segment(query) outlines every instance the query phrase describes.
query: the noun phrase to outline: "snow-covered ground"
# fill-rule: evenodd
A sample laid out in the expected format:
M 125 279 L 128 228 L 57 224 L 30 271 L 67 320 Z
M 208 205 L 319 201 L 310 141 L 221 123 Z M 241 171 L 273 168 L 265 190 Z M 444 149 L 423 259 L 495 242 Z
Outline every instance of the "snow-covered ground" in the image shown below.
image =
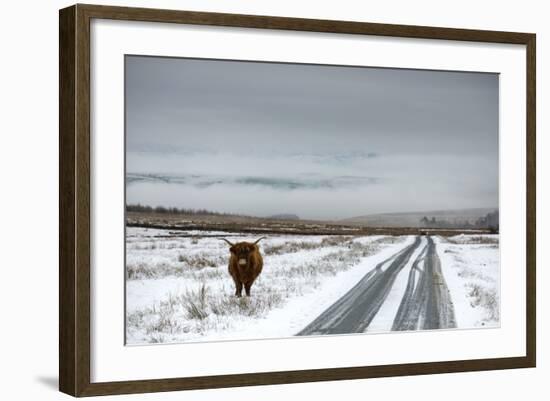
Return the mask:
M 254 235 L 238 235 L 220 232 L 191 232 L 136 228 L 127 228 L 126 344 L 164 343 L 285 337 L 295 335 L 347 292 L 378 264 L 386 260 L 414 242 L 414 236 L 393 237 L 389 236 L 319 236 L 271 235 L 259 243 L 264 260 L 264 270 L 252 287 L 252 297 L 234 297 L 234 285 L 227 271 L 229 252 L 227 244 L 213 235 L 224 235 L 232 242 L 256 240 Z M 454 305 L 459 328 L 485 327 L 498 325 L 499 299 L 498 236 L 467 235 L 448 238 L 436 237 L 437 250 Z M 385 301 L 367 331 L 389 331 L 404 293 L 411 265 L 427 242 L 425 238 L 397 277 Z
M 463 234 L 449 238 L 435 237 L 437 251 L 441 260 L 442 270 L 449 288 L 454 306 L 458 328 L 495 327 L 500 326 L 500 278 L 499 235 L 467 235 Z
M 379 236 L 359 237 L 337 236 L 271 236 L 259 243 L 264 259 L 264 270 L 252 287 L 252 297 L 235 298 L 233 283 L 227 271 L 229 252 L 227 244 L 218 238 L 206 236 L 220 233 L 202 232 L 203 237 L 177 237 L 164 230 L 136 228 L 127 228 L 127 282 L 126 286 L 127 330 L 127 344 L 208 340 L 258 338 L 292 336 L 340 297 L 376 265 L 413 241 L 413 237 L 393 237 Z M 231 241 L 254 240 L 253 236 L 231 236 L 225 233 Z

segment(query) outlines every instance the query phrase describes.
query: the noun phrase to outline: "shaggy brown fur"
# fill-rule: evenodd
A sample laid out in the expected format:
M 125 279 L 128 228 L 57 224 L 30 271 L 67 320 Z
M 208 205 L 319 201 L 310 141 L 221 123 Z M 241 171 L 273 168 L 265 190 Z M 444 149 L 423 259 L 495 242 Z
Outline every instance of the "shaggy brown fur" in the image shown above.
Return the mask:
M 263 267 L 263 259 L 260 253 L 257 243 L 265 237 L 262 237 L 253 243 L 245 242 L 241 242 L 234 244 L 224 238 L 223 240 L 227 242 L 230 246 L 230 257 L 228 270 L 235 284 L 236 289 L 235 294 L 237 297 L 241 297 L 243 286 L 245 290 L 246 295 L 250 297 L 251 286 L 261 272 Z

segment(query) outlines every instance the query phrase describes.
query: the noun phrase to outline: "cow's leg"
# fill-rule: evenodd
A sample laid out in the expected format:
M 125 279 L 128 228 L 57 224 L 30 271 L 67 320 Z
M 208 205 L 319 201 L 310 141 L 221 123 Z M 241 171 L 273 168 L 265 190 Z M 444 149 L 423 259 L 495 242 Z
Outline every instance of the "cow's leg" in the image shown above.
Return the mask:
M 236 291 L 235 295 L 238 297 L 241 297 L 242 295 L 243 284 L 240 282 L 236 282 Z
M 247 283 L 246 282 L 245 287 L 246 296 L 250 296 L 251 288 L 252 283 Z

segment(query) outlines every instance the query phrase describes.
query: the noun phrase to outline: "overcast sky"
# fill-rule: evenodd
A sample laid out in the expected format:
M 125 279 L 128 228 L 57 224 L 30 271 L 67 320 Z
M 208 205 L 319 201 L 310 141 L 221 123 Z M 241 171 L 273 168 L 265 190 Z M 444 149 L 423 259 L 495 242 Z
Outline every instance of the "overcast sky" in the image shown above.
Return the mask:
M 294 213 L 303 218 L 337 219 L 372 213 L 489 207 L 498 207 L 498 75 L 492 74 L 228 61 L 126 56 L 126 105 L 127 203 L 200 208 L 262 216 L 281 213 Z M 143 173 L 163 178 L 142 178 Z

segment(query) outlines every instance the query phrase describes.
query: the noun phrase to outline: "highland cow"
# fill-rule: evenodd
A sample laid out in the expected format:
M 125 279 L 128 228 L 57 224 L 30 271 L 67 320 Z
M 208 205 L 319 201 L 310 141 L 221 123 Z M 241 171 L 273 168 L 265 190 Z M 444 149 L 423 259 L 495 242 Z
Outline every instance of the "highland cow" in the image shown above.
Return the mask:
M 230 257 L 228 269 L 231 276 L 235 284 L 236 289 L 235 294 L 237 297 L 241 297 L 243 286 L 245 290 L 246 296 L 250 296 L 251 287 L 254 282 L 261 272 L 263 267 L 263 260 L 258 247 L 257 243 L 266 237 L 261 237 L 253 243 L 246 242 L 232 243 L 223 237 L 222 240 L 226 241 L 230 246 Z

